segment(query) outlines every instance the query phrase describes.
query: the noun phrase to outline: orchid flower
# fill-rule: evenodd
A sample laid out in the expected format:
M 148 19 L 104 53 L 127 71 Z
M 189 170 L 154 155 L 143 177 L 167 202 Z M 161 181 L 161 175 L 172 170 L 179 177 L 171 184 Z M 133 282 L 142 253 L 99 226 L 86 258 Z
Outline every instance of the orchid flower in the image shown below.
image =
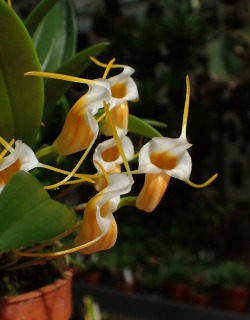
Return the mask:
M 128 128 L 128 113 L 129 115 L 128 101 L 138 101 L 139 97 L 137 86 L 135 82 L 131 76 L 135 70 L 129 66 L 125 65 L 116 65 L 114 64 L 109 67 L 112 68 L 123 68 L 123 71 L 119 74 L 109 78 L 107 78 L 111 89 L 112 98 L 109 103 L 109 108 L 113 122 L 118 132 L 118 136 L 126 135 Z M 108 136 L 112 136 L 112 131 L 107 123 L 103 125 L 102 131 L 104 135 Z M 98 65 L 107 69 L 108 71 L 108 65 L 104 64 L 100 62 L 91 56 L 91 60 Z M 107 72 L 104 73 L 103 79 L 107 77 Z
M 112 138 L 101 143 L 97 146 L 93 155 L 93 161 L 96 168 L 99 173 L 105 172 L 108 173 L 116 173 L 121 172 L 121 164 L 123 163 L 123 159 L 118 149 L 116 142 L 114 138 Z M 129 162 L 134 156 L 134 147 L 132 141 L 126 135 L 120 139 L 121 146 L 124 152 L 125 157 Z M 106 181 L 105 177 L 101 177 L 96 183 L 95 186 L 96 190 L 100 190 L 106 186 Z
M 109 185 L 93 197 L 87 204 L 84 211 L 83 222 L 80 231 L 75 240 L 75 245 L 80 246 L 86 244 L 86 247 L 79 251 L 83 254 L 91 254 L 97 251 L 106 250 L 110 248 L 115 244 L 117 237 L 117 226 L 113 214 L 117 209 L 120 200 L 120 196 L 129 192 L 133 183 L 132 177 L 122 173 L 118 174 L 109 174 Z M 96 238 L 96 242 L 88 246 L 89 241 L 91 244 Z
M 116 142 L 114 138 L 108 140 L 106 140 L 97 146 L 93 155 L 93 159 L 94 163 L 97 162 L 101 164 L 102 165 L 106 172 L 110 172 L 116 164 L 122 164 L 123 160 L 121 156 L 117 147 Z M 121 146 L 128 161 L 129 161 L 133 158 L 134 154 L 134 149 L 133 144 L 129 137 L 125 136 L 120 139 Z M 100 169 L 97 165 L 96 167 L 99 173 Z
M 14 140 L 9 144 L 0 136 L 0 143 L 5 147 L 0 154 L 0 193 L 8 182 L 13 175 L 20 170 L 29 171 L 34 168 L 39 166 L 39 162 L 31 148 L 27 145 L 18 140 L 15 143 L 15 148 L 12 147 Z M 7 156 L 4 155 L 9 152 Z
M 99 131 L 99 127 L 97 122 L 94 116 L 99 109 L 103 107 L 102 101 L 110 101 L 110 90 L 107 83 L 102 79 L 98 79 L 94 81 L 97 83 L 93 85 L 89 85 L 89 89 L 87 93 L 81 97 L 69 111 L 66 118 L 62 131 L 54 142 L 53 145 L 58 154 L 67 155 L 72 154 L 85 149 L 95 140 L 97 136 Z
M 151 212 L 156 208 L 165 192 L 171 176 L 184 181 L 193 187 L 200 188 L 204 187 L 211 183 L 217 176 L 216 174 L 203 184 L 199 185 L 195 184 L 190 181 L 190 176 L 192 168 L 192 161 L 187 149 L 191 147 L 186 138 L 186 130 L 189 110 L 190 88 L 189 78 L 187 76 L 186 81 L 187 91 L 183 117 L 182 130 L 179 138 L 158 137 L 154 138 L 143 146 L 139 153 L 139 160 L 138 172 L 146 174 L 144 185 L 136 200 L 136 207 L 144 211 Z
M 103 78 L 92 80 L 65 75 L 47 72 L 33 71 L 25 73 L 25 75 L 40 76 L 50 78 L 87 84 L 89 88 L 88 92 L 80 98 L 70 110 L 67 115 L 62 131 L 54 142 L 53 146 L 56 152 L 61 155 L 69 155 L 86 149 L 89 145 L 95 141 L 99 131 L 98 123 L 94 116 L 99 109 L 103 107 L 103 102 L 109 105 L 110 110 L 122 104 L 126 104 L 127 100 L 133 100 L 138 99 L 138 94 L 137 87 L 134 81 L 130 76 L 134 71 L 134 69 L 128 66 L 118 65 L 119 67 L 123 67 L 123 71 L 119 74 L 108 79 L 106 78 L 110 68 L 117 65 L 112 66 L 114 59 L 112 60 L 106 65 L 99 63 L 96 59 L 92 58 L 91 59 L 106 68 Z M 125 107 L 124 120 L 117 116 L 113 117 L 117 119 L 117 125 L 121 127 L 122 132 L 127 131 L 128 112 Z

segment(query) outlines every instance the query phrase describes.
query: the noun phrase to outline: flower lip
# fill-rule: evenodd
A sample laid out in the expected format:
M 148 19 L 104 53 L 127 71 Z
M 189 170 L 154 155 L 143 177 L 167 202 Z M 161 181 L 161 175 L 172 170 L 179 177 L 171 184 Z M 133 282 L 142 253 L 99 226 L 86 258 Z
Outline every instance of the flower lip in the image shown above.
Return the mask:
M 105 141 L 101 143 L 97 146 L 95 151 L 93 155 L 93 160 L 95 161 L 96 160 L 101 163 L 104 168 L 106 172 L 110 172 L 114 167 L 117 164 L 122 164 L 123 160 L 121 156 L 117 146 L 114 138 Z M 125 136 L 120 139 L 120 140 L 124 153 L 127 159 L 127 160 L 131 160 L 133 158 L 134 154 L 134 149 L 132 141 L 126 136 Z M 100 169 L 97 165 L 97 170 L 100 171 Z
M 0 171 L 2 171 L 13 164 L 14 163 L 19 159 L 20 163 L 20 170 L 28 171 L 38 166 L 39 162 L 36 157 L 34 153 L 30 147 L 22 142 L 21 140 L 17 140 L 15 143 L 15 148 L 11 147 L 10 152 L 10 154 L 2 159 L 0 163 Z
M 159 137 L 153 139 L 145 145 L 144 145 L 140 152 L 139 157 L 139 172 L 150 173 L 160 173 L 164 172 L 170 176 L 175 177 L 182 180 L 185 180 L 189 178 L 191 172 L 192 166 L 191 158 L 188 153 L 187 149 L 192 146 L 186 140 L 181 137 L 176 139 Z
M 119 74 L 114 76 L 107 79 L 109 81 L 112 94 L 113 101 L 111 104 L 110 108 L 112 108 L 117 105 L 120 104 L 125 101 L 129 101 L 138 100 L 139 96 L 137 86 L 135 82 L 130 76 L 134 73 L 134 69 L 128 66 L 120 66 L 123 67 L 123 71 Z
M 104 218 L 99 214 L 97 214 L 96 218 L 100 229 L 101 229 L 103 233 L 107 233 L 109 226 L 110 228 L 110 215 L 116 210 L 120 200 L 120 195 L 128 193 L 131 189 L 131 187 L 133 183 L 133 178 L 124 174 L 118 173 L 109 174 L 110 184 L 98 194 L 100 197 L 100 201 L 99 199 L 96 203 L 96 211 L 100 213 L 100 211 L 103 205 L 108 202 L 110 203 L 109 214 Z
M 13 175 L 20 170 L 29 171 L 34 168 L 40 166 L 40 164 L 34 153 L 30 147 L 23 143 L 18 139 L 15 143 L 15 148 L 8 146 L 8 150 L 10 153 L 0 161 L 0 193 L 8 182 Z

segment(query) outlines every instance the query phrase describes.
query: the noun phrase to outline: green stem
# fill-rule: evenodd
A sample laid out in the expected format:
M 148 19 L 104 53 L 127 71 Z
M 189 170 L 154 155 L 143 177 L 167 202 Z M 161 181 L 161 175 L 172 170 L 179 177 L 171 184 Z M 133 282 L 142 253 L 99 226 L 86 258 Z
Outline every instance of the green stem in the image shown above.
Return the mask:
M 48 145 L 50 146 L 47 146 L 41 149 L 36 152 L 36 156 L 39 160 L 44 157 L 50 155 L 54 153 L 56 153 L 55 149 L 53 145 Z

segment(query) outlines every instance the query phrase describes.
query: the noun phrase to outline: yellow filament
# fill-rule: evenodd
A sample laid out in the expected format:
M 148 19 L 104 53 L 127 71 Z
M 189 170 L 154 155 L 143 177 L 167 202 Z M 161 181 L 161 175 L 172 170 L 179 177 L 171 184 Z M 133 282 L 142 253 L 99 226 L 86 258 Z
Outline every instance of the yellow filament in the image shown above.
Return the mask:
M 30 71 L 23 74 L 26 76 L 35 76 L 49 78 L 61 80 L 73 82 L 86 84 L 89 85 L 100 85 L 95 80 L 85 79 L 83 78 L 66 75 L 49 72 L 35 71 Z
M 73 177 L 76 172 L 79 168 L 87 156 L 91 149 L 94 143 L 95 139 L 94 138 L 88 147 L 85 151 L 84 153 L 74 168 L 70 173 L 69 175 L 59 182 L 55 184 L 43 187 L 48 190 L 49 189 L 53 189 L 58 187 L 62 185 L 72 177 Z
M 26 257 L 35 257 L 52 258 L 62 256 L 80 251 L 81 250 L 85 249 L 85 248 L 90 246 L 100 240 L 104 235 L 103 233 L 96 238 L 92 240 L 87 243 L 64 250 L 56 251 L 49 253 L 40 253 L 28 252 L 24 252 L 17 250 L 13 250 L 15 254 Z
M 5 148 L 0 154 L 0 163 L 1 161 L 4 157 L 9 150 L 10 152 L 10 146 L 11 148 L 14 143 L 16 141 L 13 139 L 9 142 L 11 143 L 7 143 L 4 139 L 0 137 L 0 141 Z M 4 146 L 3 142 L 6 143 Z
M 106 113 L 107 119 L 109 124 L 115 141 L 118 149 L 123 160 L 123 162 L 127 172 L 130 174 L 131 173 L 130 169 L 129 164 L 126 157 L 121 144 L 120 140 L 118 136 L 117 131 L 114 124 L 112 119 L 111 114 L 108 107 L 110 106 L 108 105 L 104 102 L 104 108 Z
M 196 184 L 192 182 L 189 180 L 185 180 L 186 183 L 191 186 L 195 188 L 202 188 L 208 186 L 210 184 L 217 178 L 218 174 L 217 173 L 212 176 L 212 177 L 202 184 Z
M 115 58 L 113 58 L 108 64 L 105 71 L 103 75 L 103 79 L 106 79 L 109 72 L 112 67 L 113 64 L 115 60 Z
M 104 120 L 102 119 L 106 117 L 104 116 L 106 116 L 105 111 L 100 117 L 96 119 L 97 123 L 98 123 L 102 120 Z
M 108 67 L 110 63 L 109 61 L 109 64 L 105 64 L 101 62 L 92 56 L 90 56 L 90 58 L 92 61 L 93 62 L 97 65 L 101 67 L 106 68 Z M 123 65 L 117 64 L 111 64 L 113 65 L 109 68 L 117 68 L 124 67 Z M 110 60 L 114 62 L 116 60 L 114 59 Z
M 186 76 L 186 95 L 184 108 L 183 117 L 182 128 L 181 135 L 182 137 L 186 137 L 186 132 L 188 117 L 189 110 L 190 94 L 190 83 L 189 76 Z
M 27 252 L 32 252 L 40 250 L 46 247 L 47 246 L 52 244 L 66 237 L 75 231 L 82 223 L 82 221 L 80 221 L 78 222 L 70 228 L 64 232 L 53 238 L 49 240 L 31 248 L 26 251 Z
M 12 2 L 13 1 L 9 0 L 7 2 L 10 7 L 12 6 Z
M 102 165 L 99 161 L 95 160 L 94 161 L 94 162 L 101 170 L 105 179 L 106 180 L 108 185 L 110 184 L 110 180 L 107 173 Z
M 42 167 L 49 170 L 57 172 L 63 174 L 67 175 L 71 174 L 71 172 L 57 168 L 46 164 L 41 164 Z M 79 178 L 83 181 L 86 181 L 91 183 L 95 183 L 95 180 L 94 180 L 90 178 L 86 175 L 82 174 L 75 174 L 72 176 Z

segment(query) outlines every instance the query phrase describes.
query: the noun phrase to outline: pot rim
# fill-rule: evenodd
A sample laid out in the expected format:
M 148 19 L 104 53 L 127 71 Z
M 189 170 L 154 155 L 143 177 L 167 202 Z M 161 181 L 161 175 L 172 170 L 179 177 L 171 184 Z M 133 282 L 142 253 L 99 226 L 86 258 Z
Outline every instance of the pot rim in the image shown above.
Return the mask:
M 2 306 L 6 304 L 14 304 L 22 302 L 28 300 L 33 300 L 38 299 L 42 296 L 49 294 L 57 290 L 62 287 L 67 285 L 68 281 L 72 281 L 72 272 L 68 271 L 63 273 L 62 278 L 54 279 L 56 280 L 52 283 L 31 291 L 16 295 L 8 297 L 1 298 L 0 301 L 0 306 Z

